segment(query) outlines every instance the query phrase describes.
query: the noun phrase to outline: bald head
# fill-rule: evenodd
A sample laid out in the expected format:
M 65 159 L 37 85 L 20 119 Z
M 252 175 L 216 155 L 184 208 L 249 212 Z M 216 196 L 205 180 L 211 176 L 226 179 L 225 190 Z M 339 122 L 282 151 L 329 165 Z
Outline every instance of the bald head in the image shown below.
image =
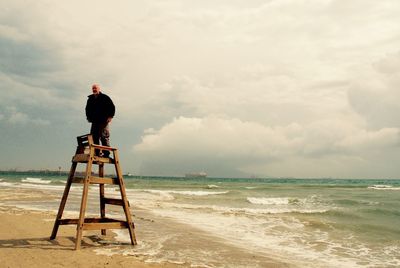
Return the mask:
M 92 91 L 94 95 L 98 95 L 100 92 L 100 88 L 99 84 L 93 84 L 92 87 Z

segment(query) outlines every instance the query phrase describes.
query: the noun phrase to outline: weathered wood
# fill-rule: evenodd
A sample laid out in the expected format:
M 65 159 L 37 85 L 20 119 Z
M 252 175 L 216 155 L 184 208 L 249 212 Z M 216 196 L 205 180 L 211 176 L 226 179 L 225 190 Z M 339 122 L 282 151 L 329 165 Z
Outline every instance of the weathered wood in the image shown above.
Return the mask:
M 122 221 L 120 222 L 110 222 L 92 223 L 85 223 L 83 226 L 83 230 L 91 230 L 116 229 L 123 229 L 128 228 L 129 224 L 126 222 L 122 222 Z
M 84 153 L 80 154 L 76 154 L 72 159 L 73 162 L 83 163 L 87 163 L 90 157 L 91 156 L 87 154 L 83 154 Z
M 79 220 L 80 219 L 61 219 L 59 222 L 60 225 L 67 225 L 74 224 L 74 225 L 78 224 Z
M 106 234 L 106 229 L 113 229 L 128 228 L 132 245 L 137 244 L 133 223 L 129 207 L 129 202 L 126 195 L 125 187 L 119 162 L 118 150 L 115 148 L 93 144 L 93 139 L 90 134 L 77 137 L 78 144 L 75 155 L 72 159 L 72 164 L 70 172 L 63 195 L 50 239 L 55 239 L 59 225 L 76 225 L 77 231 L 76 236 L 75 249 L 80 249 L 83 230 L 95 230 L 100 229 L 102 234 Z M 62 219 L 62 216 L 70 189 L 72 183 L 84 183 L 83 187 L 79 218 L 77 219 Z M 90 184 L 99 184 L 100 206 L 100 218 L 85 218 L 86 207 L 88 200 L 88 190 Z M 125 214 L 126 220 L 111 219 L 106 217 L 106 204 L 122 206 Z M 105 198 L 105 184 L 110 184 L 119 185 L 121 195 L 121 199 L 115 198 Z M 114 164 L 117 177 L 115 178 L 104 177 L 104 164 Z M 85 178 L 75 177 L 76 168 L 78 163 L 86 163 Z M 107 158 L 94 155 L 97 150 L 109 151 L 113 154 L 113 158 Z M 92 176 L 92 169 L 93 165 L 99 165 L 99 176 Z
M 88 154 L 80 153 L 82 154 L 77 154 L 72 158 L 72 162 L 82 163 L 86 163 L 88 162 L 90 157 L 89 154 Z M 93 161 L 92 159 L 93 164 L 97 164 L 106 163 L 110 164 L 114 163 L 114 159 L 103 157 L 93 155 Z
M 97 156 L 94 156 L 94 163 L 97 164 L 105 163 L 112 164 L 114 163 L 114 159 Z
M 115 150 L 114 153 L 115 165 L 115 169 L 117 176 L 119 180 L 119 186 L 121 195 L 123 202 L 123 208 L 125 213 L 126 219 L 129 224 L 129 228 L 128 228 L 132 245 L 133 245 L 137 244 L 136 237 L 134 229 L 135 227 L 131 217 L 129 205 L 128 200 L 126 194 L 124 182 L 122 174 L 122 171 L 119 164 L 119 155 L 117 150 Z
M 103 199 L 105 204 L 109 204 L 114 205 L 123 206 L 124 204 L 123 200 L 121 199 L 109 198 L 105 198 Z
M 94 153 L 94 149 L 92 146 L 90 149 L 90 156 L 86 169 L 86 174 L 82 195 L 81 206 L 80 210 L 79 221 L 77 225 L 77 230 L 76 241 L 75 250 L 80 249 L 81 240 L 82 236 L 83 226 L 85 216 L 85 212 L 87 203 L 88 191 L 90 178 L 92 170 L 92 162 Z
M 104 198 L 105 194 L 104 183 L 99 185 L 100 206 L 100 212 L 101 218 L 105 218 L 105 205 Z M 104 178 L 104 164 L 100 164 L 99 167 L 99 177 L 103 177 L 98 179 L 103 179 L 104 180 L 109 178 Z M 101 229 L 101 233 L 102 235 L 106 235 L 106 229 Z M 94 179 L 92 176 L 91 181 L 94 181 Z M 101 180 L 97 180 L 99 181 Z
M 77 163 L 72 163 L 68 179 L 67 180 L 66 185 L 60 204 L 59 208 L 54 225 L 52 233 L 50 237 L 50 240 L 56 239 L 55 238 L 57 234 L 60 222 L 60 220 L 62 217 L 63 212 L 66 204 L 67 199 L 70 189 L 72 181 L 72 177 L 75 172 L 77 165 Z
M 90 184 L 103 184 L 116 185 L 120 184 L 118 182 L 118 178 L 114 178 L 104 177 L 104 178 L 92 176 L 90 178 Z M 73 183 L 84 183 L 85 179 L 85 178 L 78 177 L 74 177 L 72 180 Z
M 117 219 L 107 218 L 99 218 L 93 217 L 95 218 L 85 218 L 84 221 L 84 225 L 90 223 L 116 223 L 114 222 L 122 223 L 126 223 L 126 221 L 121 220 Z M 60 221 L 60 225 L 66 225 L 75 224 L 79 223 L 79 219 L 61 219 Z
M 99 149 L 109 151 L 114 151 L 118 149 L 112 147 L 106 146 L 95 144 L 91 144 L 95 149 Z

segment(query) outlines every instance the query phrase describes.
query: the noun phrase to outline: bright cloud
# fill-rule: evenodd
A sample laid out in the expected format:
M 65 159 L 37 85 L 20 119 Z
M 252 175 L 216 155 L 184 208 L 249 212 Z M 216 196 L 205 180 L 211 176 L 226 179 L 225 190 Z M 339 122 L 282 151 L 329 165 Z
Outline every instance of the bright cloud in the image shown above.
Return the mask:
M 365 131 L 362 127 L 339 120 L 333 121 L 321 121 L 303 126 L 293 124 L 283 127 L 270 127 L 254 122 L 244 122 L 237 119 L 215 118 L 217 117 L 191 118 L 180 117 L 167 124 L 157 131 L 153 129 L 146 131 L 142 138 L 142 142 L 134 147 L 134 151 L 143 157 L 145 161 L 163 162 L 162 158 L 169 164 L 180 165 L 185 168 L 194 167 L 200 170 L 205 169 L 200 164 L 209 163 L 231 163 L 240 171 L 246 171 L 248 166 L 254 167 L 258 164 L 265 168 L 264 172 L 268 172 L 268 164 L 283 161 L 287 158 L 301 157 L 312 162 L 324 157 L 343 156 L 352 157 L 363 154 L 372 150 L 383 150 L 389 147 L 400 146 L 400 130 L 396 128 L 387 128 L 376 131 Z M 282 166 L 282 174 L 287 166 Z M 259 168 L 255 169 L 260 172 Z

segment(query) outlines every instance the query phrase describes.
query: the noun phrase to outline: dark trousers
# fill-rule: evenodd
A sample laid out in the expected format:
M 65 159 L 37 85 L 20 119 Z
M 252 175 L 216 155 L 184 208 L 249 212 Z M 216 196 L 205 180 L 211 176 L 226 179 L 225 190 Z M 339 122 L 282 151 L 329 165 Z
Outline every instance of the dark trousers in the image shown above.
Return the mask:
M 103 122 L 97 123 L 99 122 L 93 122 L 91 126 L 90 134 L 92 134 L 94 144 L 99 144 L 100 146 L 100 142 L 101 140 L 101 145 L 108 146 L 110 146 L 110 137 L 109 126 L 107 122 Z M 104 150 L 103 155 L 107 157 L 109 156 L 109 152 Z M 99 150 L 96 150 L 96 155 L 99 155 Z

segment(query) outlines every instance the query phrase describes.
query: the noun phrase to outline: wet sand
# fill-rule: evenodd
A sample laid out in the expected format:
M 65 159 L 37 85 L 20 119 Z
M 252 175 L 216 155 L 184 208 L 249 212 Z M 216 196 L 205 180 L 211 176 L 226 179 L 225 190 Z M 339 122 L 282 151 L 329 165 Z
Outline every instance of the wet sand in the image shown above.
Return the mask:
M 121 231 L 108 231 L 106 236 L 101 236 L 99 231 L 84 231 L 81 250 L 75 252 L 74 248 L 76 229 L 75 225 L 67 226 L 60 226 L 56 240 L 49 240 L 56 214 L 54 210 L 40 211 L 23 208 L 18 204 L 27 203 L 45 199 L 52 200 L 59 198 L 56 194 L 38 190 L 9 188 L 1 188 L 0 193 L 0 256 L 2 267 L 162 267 L 286 267 L 295 267 L 273 258 L 269 258 L 259 254 L 244 251 L 238 247 L 227 244 L 222 240 L 190 226 L 164 218 L 156 217 L 149 211 L 133 207 L 133 213 L 139 245 L 132 247 Z

